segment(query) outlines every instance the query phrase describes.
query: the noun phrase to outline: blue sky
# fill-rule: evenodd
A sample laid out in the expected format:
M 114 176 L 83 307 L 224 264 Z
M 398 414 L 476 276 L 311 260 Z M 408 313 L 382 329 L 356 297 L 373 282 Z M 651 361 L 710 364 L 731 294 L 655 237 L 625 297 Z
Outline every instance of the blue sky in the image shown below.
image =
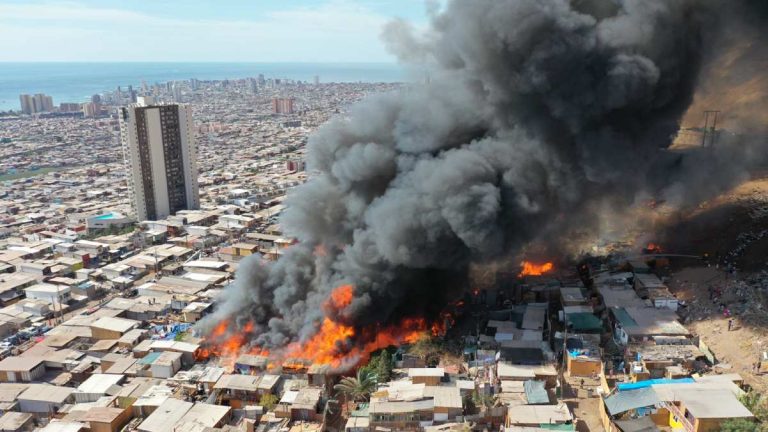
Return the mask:
M 0 0 L 0 61 L 196 61 L 311 62 L 393 62 L 394 58 L 387 53 L 379 38 L 382 26 L 394 17 L 406 19 L 418 27 L 426 26 L 427 19 L 425 0 L 107 0 Z

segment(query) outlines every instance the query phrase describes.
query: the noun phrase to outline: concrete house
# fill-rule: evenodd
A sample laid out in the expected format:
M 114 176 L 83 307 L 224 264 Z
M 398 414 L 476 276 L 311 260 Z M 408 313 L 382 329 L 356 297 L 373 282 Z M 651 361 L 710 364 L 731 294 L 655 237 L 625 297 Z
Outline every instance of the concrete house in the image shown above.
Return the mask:
M 44 358 L 40 357 L 33 357 L 8 357 L 0 361 L 0 382 L 27 382 L 34 381 L 40 378 L 46 371 Z
M 38 416 L 48 416 L 52 413 L 56 413 L 63 405 L 75 402 L 72 394 L 75 389 L 44 384 L 31 384 L 26 391 L 19 395 L 18 399 L 20 411 L 34 414 Z
M 197 402 L 187 412 L 174 426 L 174 430 L 179 431 L 187 431 L 198 430 L 204 428 L 219 428 L 227 423 L 231 416 L 231 407 L 202 403 Z
M 139 432 L 174 432 L 176 423 L 180 421 L 195 404 L 172 398 L 167 398 L 164 402 L 153 411 L 137 428 Z
M 439 386 L 441 380 L 445 374 L 445 370 L 442 368 L 410 368 L 408 371 L 408 376 L 414 384 L 418 384 L 422 383 L 428 386 Z
M 164 351 L 152 363 L 150 367 L 153 378 L 169 378 L 176 374 L 180 370 L 182 361 L 182 353 L 173 351 Z
M 0 432 L 13 432 L 30 431 L 34 429 L 34 415 L 27 413 L 14 412 L 5 412 L 0 419 Z
M 121 318 L 109 317 L 105 316 L 100 318 L 91 324 L 90 326 L 93 338 L 98 340 L 107 339 L 119 339 L 131 330 L 139 327 L 140 322 Z
M 118 385 L 123 382 L 125 378 L 123 375 L 115 374 L 102 374 L 94 373 L 73 392 L 76 402 L 80 403 L 95 402 L 100 398 L 107 395 L 117 395 L 122 388 Z
M 91 432 L 118 432 L 132 419 L 131 410 L 113 407 L 106 407 L 94 406 L 80 420 L 89 424 Z

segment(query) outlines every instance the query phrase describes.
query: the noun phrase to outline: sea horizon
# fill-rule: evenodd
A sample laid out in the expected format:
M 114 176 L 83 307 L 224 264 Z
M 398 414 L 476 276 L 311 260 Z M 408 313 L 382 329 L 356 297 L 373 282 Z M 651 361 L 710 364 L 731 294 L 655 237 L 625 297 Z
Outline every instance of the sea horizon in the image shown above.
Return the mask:
M 80 103 L 88 101 L 92 95 L 114 90 L 119 85 L 125 90 L 130 85 L 138 89 L 143 81 L 150 85 L 159 82 L 195 79 L 204 80 L 242 79 L 263 74 L 267 78 L 281 78 L 312 82 L 315 76 L 319 77 L 321 83 L 338 82 L 394 82 L 405 81 L 407 74 L 404 68 L 395 63 L 362 62 L 58 62 L 0 62 L 0 111 L 20 110 L 19 95 L 42 93 L 52 96 L 57 107 L 61 102 Z

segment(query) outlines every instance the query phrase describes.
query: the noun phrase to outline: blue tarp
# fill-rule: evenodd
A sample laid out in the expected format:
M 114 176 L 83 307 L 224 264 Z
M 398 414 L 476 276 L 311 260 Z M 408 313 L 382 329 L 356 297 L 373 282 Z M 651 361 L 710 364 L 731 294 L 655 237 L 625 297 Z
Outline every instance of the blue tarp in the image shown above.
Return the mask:
M 617 384 L 618 391 L 622 391 L 633 390 L 650 387 L 650 386 L 658 384 L 680 384 L 693 383 L 696 381 L 692 378 L 681 378 L 677 379 L 652 379 L 638 382 L 634 383 L 621 383 Z
M 163 325 L 159 325 L 153 326 L 153 331 L 161 338 L 165 340 L 173 340 L 178 333 L 182 333 L 188 331 L 191 326 L 191 323 L 176 323 L 178 324 Z M 153 337 L 153 339 L 157 339 L 159 337 Z
M 590 350 L 588 349 L 573 349 L 575 350 L 571 350 L 568 352 L 570 357 L 578 357 L 582 355 L 589 356 L 590 354 Z
M 605 398 L 604 402 L 609 414 L 616 415 L 632 410 L 638 411 L 645 407 L 652 406 L 660 402 L 658 396 L 652 388 L 642 388 L 632 391 L 617 392 Z
M 547 392 L 545 388 L 545 383 L 542 381 L 529 380 L 524 382 L 524 389 L 527 401 L 529 405 L 540 404 L 549 404 L 549 397 Z

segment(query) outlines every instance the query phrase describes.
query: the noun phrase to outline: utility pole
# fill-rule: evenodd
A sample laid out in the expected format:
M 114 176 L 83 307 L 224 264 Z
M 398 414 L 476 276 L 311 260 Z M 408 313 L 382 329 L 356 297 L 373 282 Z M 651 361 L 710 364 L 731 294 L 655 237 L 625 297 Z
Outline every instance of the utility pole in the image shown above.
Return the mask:
M 717 133 L 716 128 L 717 122 L 720 112 L 716 110 L 705 110 L 704 113 L 704 125 L 702 137 L 702 147 L 712 147 L 716 144 L 717 138 Z

